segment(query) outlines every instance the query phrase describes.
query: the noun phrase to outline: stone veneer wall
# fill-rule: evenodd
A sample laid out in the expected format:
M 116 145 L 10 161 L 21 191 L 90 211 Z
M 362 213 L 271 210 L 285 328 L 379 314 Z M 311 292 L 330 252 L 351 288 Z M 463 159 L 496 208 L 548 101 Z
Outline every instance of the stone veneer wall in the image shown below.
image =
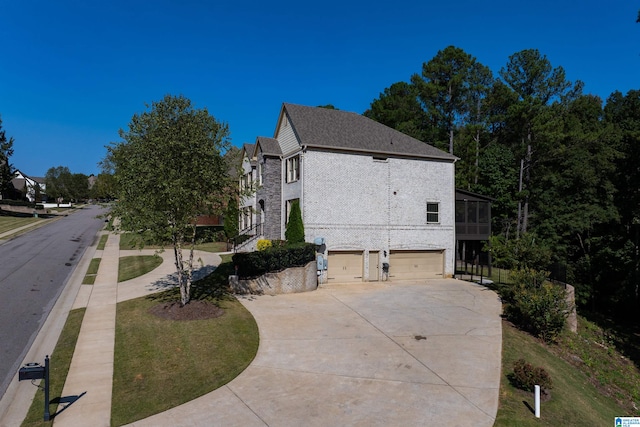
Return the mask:
M 265 239 L 274 240 L 282 239 L 281 224 L 281 162 L 278 157 L 262 156 L 261 152 L 258 157 L 258 162 L 263 162 L 263 185 L 258 188 L 256 195 L 257 208 L 259 209 L 259 201 L 264 200 L 265 215 L 264 222 L 263 235 Z
M 235 276 L 231 276 L 229 280 L 230 286 L 234 293 L 239 294 L 276 295 L 281 294 L 305 292 L 316 290 L 318 285 L 317 276 L 316 263 L 314 260 L 303 267 L 295 267 L 287 269 L 277 273 L 267 273 L 255 279 L 240 280 Z

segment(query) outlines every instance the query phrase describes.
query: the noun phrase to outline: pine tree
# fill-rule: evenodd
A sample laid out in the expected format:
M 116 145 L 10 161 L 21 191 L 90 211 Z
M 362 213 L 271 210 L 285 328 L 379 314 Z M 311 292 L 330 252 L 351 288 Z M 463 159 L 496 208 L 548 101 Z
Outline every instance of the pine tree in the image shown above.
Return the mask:
M 300 201 L 296 200 L 292 202 L 289 220 L 287 224 L 285 234 L 285 238 L 288 244 L 304 243 L 305 239 L 304 233 L 304 229 L 299 202 Z

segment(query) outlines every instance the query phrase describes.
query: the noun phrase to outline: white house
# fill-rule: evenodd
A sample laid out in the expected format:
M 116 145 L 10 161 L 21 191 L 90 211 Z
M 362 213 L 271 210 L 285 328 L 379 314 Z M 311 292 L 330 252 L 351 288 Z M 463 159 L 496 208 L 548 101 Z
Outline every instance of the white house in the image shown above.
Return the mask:
M 383 279 L 383 263 L 389 263 L 389 280 L 451 277 L 454 273 L 455 247 L 455 197 L 454 164 L 456 157 L 356 113 L 284 103 L 281 109 L 273 138 L 258 137 L 255 144 L 246 144 L 243 149 L 243 173 L 240 186 L 254 190 L 251 196 L 244 197 L 240 206 L 240 229 L 250 237 L 238 250 L 254 250 L 258 238 L 283 239 L 292 200 L 299 200 L 305 229 L 305 241 L 313 242 L 320 237 L 326 242 L 320 249 L 328 261 L 328 270 L 323 277 L 330 282 L 376 281 Z
M 40 177 L 32 177 L 28 176 L 19 170 L 16 170 L 16 174 L 12 180 L 12 183 L 16 191 L 22 192 L 24 196 L 31 202 L 35 202 L 38 195 L 40 197 L 44 195 L 46 191 L 45 179 Z

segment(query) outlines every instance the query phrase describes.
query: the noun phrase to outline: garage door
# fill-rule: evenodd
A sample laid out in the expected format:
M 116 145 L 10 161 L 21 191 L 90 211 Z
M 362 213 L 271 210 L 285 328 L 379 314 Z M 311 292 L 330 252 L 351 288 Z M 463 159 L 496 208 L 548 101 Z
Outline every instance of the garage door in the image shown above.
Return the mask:
M 363 251 L 338 252 L 330 251 L 328 254 L 328 273 L 327 277 L 329 282 L 337 283 L 358 282 L 362 281 L 363 269 Z
M 436 278 L 442 278 L 443 274 L 444 258 L 443 251 L 390 251 L 390 266 L 389 275 L 391 280 L 410 280 Z

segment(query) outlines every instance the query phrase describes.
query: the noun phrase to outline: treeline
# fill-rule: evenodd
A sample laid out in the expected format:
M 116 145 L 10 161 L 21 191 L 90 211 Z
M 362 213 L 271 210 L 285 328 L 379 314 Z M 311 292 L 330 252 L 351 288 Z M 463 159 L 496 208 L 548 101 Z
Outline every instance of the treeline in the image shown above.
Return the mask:
M 439 52 L 406 82 L 398 82 L 385 89 L 364 114 L 373 119 L 459 156 L 456 166 L 456 187 L 495 198 L 492 206 L 495 259 L 506 264 L 515 261 L 499 249 L 509 248 L 533 260 L 531 267 L 552 271 L 556 277 L 576 286 L 578 303 L 584 308 L 604 313 L 631 314 L 640 307 L 639 241 L 640 233 L 640 90 L 611 94 L 605 102 L 597 96 L 583 93 L 582 81 L 569 82 L 561 66 L 554 67 L 547 58 L 534 48 L 513 54 L 497 75 L 460 48 L 451 46 Z
M 115 193 L 113 175 L 106 173 L 102 173 L 97 176 L 90 176 L 80 173 L 72 173 L 67 166 L 50 167 L 46 172 L 45 179 L 46 196 L 49 201 L 57 201 L 55 200 L 76 202 L 91 199 L 104 199 L 108 200 L 113 198 Z

